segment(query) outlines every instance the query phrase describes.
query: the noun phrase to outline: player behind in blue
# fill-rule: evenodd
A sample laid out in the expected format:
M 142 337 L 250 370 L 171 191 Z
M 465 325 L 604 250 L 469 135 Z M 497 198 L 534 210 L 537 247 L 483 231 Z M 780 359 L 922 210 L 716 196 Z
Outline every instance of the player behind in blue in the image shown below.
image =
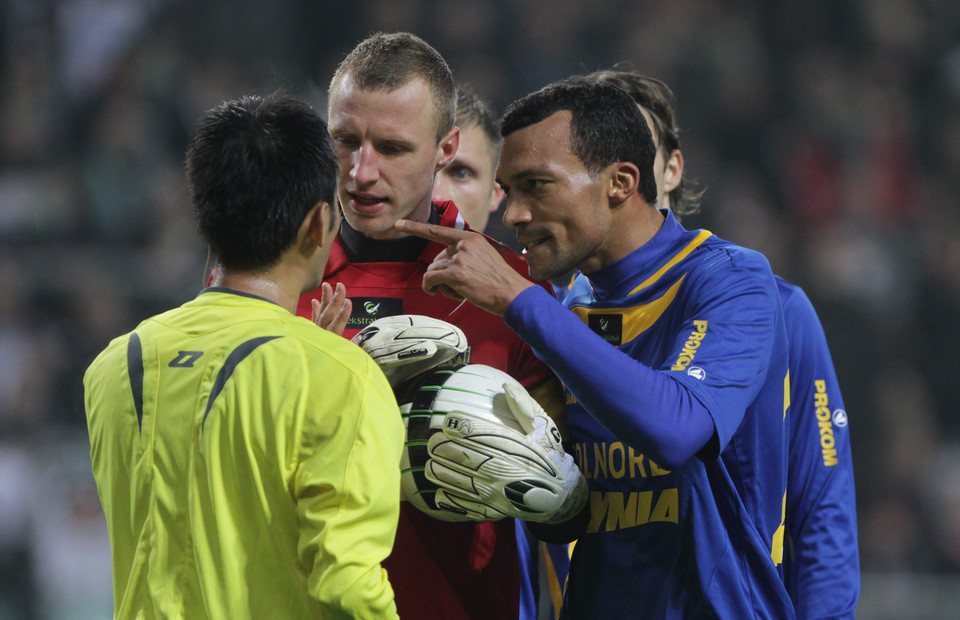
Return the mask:
M 776 280 L 781 297 L 790 346 L 791 407 L 788 422 L 790 433 L 787 496 L 787 539 L 784 561 L 788 589 L 800 618 L 853 618 L 860 585 L 854 479 L 847 417 L 827 341 L 814 307 L 802 289 L 778 276 Z M 678 218 L 698 212 L 700 193 L 690 189 L 684 181 L 684 160 L 680 145 L 673 92 L 663 82 L 631 71 L 603 70 L 587 76 L 619 86 L 631 96 L 645 114 L 658 150 L 654 169 L 661 206 L 671 209 Z
M 653 140 L 643 115 L 626 92 L 609 84 L 573 78 L 552 84 L 511 104 L 500 126 L 504 141 L 497 178 L 509 197 L 503 221 L 516 229 L 534 279 L 552 278 L 577 268 L 580 274 L 563 306 L 546 292 L 535 290 L 485 247 L 479 235 L 400 220 L 398 229 L 448 244 L 424 275 L 424 289 L 464 298 L 504 319 L 555 372 L 567 388 L 568 422 L 578 462 L 590 484 L 590 510 L 564 524 L 530 527 L 545 540 L 577 539 L 561 617 L 704 618 L 793 618 L 795 613 L 782 579 L 788 405 L 787 340 L 775 279 L 764 256 L 701 231 L 685 231 L 669 210 L 657 209 Z

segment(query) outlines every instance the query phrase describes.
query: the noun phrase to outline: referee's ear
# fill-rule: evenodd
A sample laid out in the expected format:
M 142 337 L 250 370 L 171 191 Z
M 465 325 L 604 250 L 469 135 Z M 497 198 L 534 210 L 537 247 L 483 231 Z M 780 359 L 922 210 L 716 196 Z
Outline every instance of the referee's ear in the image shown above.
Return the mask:
M 323 225 L 324 239 L 323 243 L 319 243 L 320 247 L 328 246 L 332 244 L 337 236 L 339 231 L 341 219 L 340 210 L 336 205 L 329 202 L 320 202 L 317 218 Z
M 327 232 L 328 212 L 323 210 L 326 205 L 328 209 L 328 203 L 321 202 L 316 204 L 307 214 L 304 219 L 299 230 L 297 240 L 297 244 L 301 249 L 304 254 L 310 254 L 318 248 L 322 248 L 328 241 Z

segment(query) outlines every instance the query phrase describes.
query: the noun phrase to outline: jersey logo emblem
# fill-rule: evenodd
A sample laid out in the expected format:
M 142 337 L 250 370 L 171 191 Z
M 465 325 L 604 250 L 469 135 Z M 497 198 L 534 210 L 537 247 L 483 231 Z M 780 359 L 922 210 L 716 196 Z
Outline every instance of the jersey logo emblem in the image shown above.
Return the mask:
M 696 366 L 692 366 L 688 368 L 686 375 L 702 381 L 705 377 L 705 372 L 703 368 Z
M 833 424 L 838 427 L 846 427 L 848 423 L 848 417 L 844 409 L 836 409 L 832 415 Z
M 393 316 L 403 314 L 403 300 L 399 298 L 369 297 L 352 297 L 353 309 L 346 325 L 346 329 L 362 329 L 381 317 Z
M 602 338 L 615 346 L 619 346 L 622 342 L 622 324 L 623 318 L 621 314 L 590 314 L 588 317 L 588 327 Z
M 197 360 L 203 355 L 203 351 L 179 351 L 177 357 L 168 364 L 169 367 L 174 368 L 192 368 Z

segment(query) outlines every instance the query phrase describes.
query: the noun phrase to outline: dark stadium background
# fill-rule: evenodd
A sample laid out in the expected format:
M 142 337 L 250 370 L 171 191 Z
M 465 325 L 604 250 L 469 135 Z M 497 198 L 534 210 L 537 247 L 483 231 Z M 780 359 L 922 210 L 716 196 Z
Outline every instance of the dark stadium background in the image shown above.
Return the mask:
M 203 286 L 206 252 L 195 236 L 181 168 L 189 129 L 204 110 L 238 95 L 284 89 L 325 110 L 325 87 L 339 59 L 371 31 L 410 30 L 426 38 L 447 58 L 458 81 L 469 83 L 500 112 L 509 101 L 558 78 L 627 61 L 632 68 L 664 80 L 676 89 L 688 173 L 706 188 L 702 214 L 685 222 L 766 253 L 777 272 L 804 287 L 818 308 L 832 348 L 849 415 L 856 469 L 863 585 L 859 614 L 863 618 L 939 618 L 960 616 L 960 410 L 954 397 L 960 374 L 960 8 L 956 0 L 667 1 L 575 0 L 356 0 L 350 1 L 0 0 L 0 618 L 110 618 L 109 546 L 89 466 L 81 385 L 82 372 L 100 348 L 143 318 L 189 299 Z

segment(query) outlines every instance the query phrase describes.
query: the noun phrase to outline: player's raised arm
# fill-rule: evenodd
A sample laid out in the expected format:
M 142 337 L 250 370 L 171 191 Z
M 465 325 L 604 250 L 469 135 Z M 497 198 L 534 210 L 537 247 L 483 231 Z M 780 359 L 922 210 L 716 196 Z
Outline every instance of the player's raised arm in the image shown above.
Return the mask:
M 398 220 L 395 225 L 396 229 L 406 234 L 414 235 L 447 245 L 446 249 L 438 254 L 423 276 L 423 288 L 430 293 L 440 292 L 454 298 L 465 299 L 491 313 L 503 315 L 515 297 L 526 288 L 535 285 L 508 265 L 492 245 L 481 234 L 407 220 Z

